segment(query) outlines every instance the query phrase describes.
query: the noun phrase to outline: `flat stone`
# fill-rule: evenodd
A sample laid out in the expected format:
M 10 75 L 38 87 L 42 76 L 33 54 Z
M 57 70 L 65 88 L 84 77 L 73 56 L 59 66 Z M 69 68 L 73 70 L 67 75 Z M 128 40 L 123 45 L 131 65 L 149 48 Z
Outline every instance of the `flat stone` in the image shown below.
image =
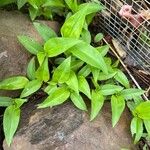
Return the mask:
M 133 141 L 129 129 L 131 118 L 130 120 L 130 115 L 127 109 L 124 112 L 120 120 L 115 128 L 112 128 L 111 121 L 111 112 L 110 103 L 106 103 L 103 108 L 102 111 L 94 121 L 90 122 L 88 114 L 77 109 L 69 102 L 51 109 L 50 108 L 42 109 L 35 109 L 33 101 L 32 104 L 28 104 L 23 107 L 22 115 L 20 125 L 11 145 L 9 148 L 4 140 L 4 150 L 121 150 L 122 148 L 126 148 L 132 150 L 139 150 L 133 145 Z
M 29 36 L 33 38 L 39 42 L 43 41 L 35 29 L 29 17 L 25 15 L 18 11 L 2 11 L 1 9 L 0 14 L 0 80 L 16 75 L 26 75 L 26 71 L 27 65 L 31 56 L 19 42 L 17 39 L 18 34 L 19 35 L 25 35 Z M 59 24 L 57 22 L 51 21 L 38 21 L 46 24 L 49 26 L 57 32 L 58 32 L 59 28 Z M 14 98 L 17 94 L 17 92 L 0 91 L 0 95 L 7 95 L 14 96 Z

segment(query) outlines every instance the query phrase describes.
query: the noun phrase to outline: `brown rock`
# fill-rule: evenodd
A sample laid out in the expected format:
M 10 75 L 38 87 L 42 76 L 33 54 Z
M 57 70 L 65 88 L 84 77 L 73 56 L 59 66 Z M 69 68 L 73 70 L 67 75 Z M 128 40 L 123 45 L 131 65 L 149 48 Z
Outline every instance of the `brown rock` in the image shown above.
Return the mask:
M 19 42 L 18 43 L 17 36 L 20 35 L 27 35 L 37 40 L 37 41 L 41 41 L 41 39 L 39 35 L 35 29 L 33 25 L 28 16 L 24 15 L 17 11 L 8 12 L 6 11 L 0 11 L 0 80 L 4 79 L 11 76 L 18 75 L 26 75 L 26 69 L 28 61 L 31 56 Z M 48 25 L 56 31 L 58 32 L 59 26 L 57 22 L 45 21 L 41 21 L 39 22 L 43 22 Z M 12 97 L 12 94 L 2 91 L 4 92 L 0 92 L 0 95 L 11 95 Z M 14 97 L 17 94 L 13 94 Z M 15 93 L 17 92 L 12 92 Z
M 128 110 L 125 110 L 119 122 L 115 128 L 112 128 L 111 124 L 111 120 L 110 103 L 106 103 L 101 113 L 94 121 L 90 122 L 89 119 L 89 114 L 82 112 L 74 107 L 71 103 L 65 103 L 65 104 L 57 107 L 38 110 L 34 110 L 31 104 L 25 105 L 25 106 L 22 112 L 22 117 L 21 121 L 20 126 L 13 140 L 12 146 L 8 148 L 4 141 L 4 150 L 121 150 L 121 148 L 126 148 L 132 150 L 138 149 L 133 145 L 133 141 L 129 129 L 130 119 Z

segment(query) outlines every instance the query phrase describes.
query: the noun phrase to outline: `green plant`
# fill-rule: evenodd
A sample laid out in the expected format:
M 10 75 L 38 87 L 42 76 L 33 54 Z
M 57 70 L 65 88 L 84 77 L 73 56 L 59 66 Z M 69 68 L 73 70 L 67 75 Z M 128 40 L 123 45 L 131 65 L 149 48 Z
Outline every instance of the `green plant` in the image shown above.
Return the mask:
M 29 10 L 30 17 L 33 21 L 37 16 L 41 16 L 41 15 L 49 19 L 52 19 L 55 13 L 61 16 L 66 16 L 67 12 L 69 11 L 66 11 L 71 9 L 74 13 L 76 11 L 78 3 L 80 3 L 80 0 L 1 0 L 0 3 L 0 7 L 7 5 L 7 4 L 16 3 L 18 7 L 18 9 L 21 9 L 26 3 Z
M 147 30 L 143 32 L 141 31 L 140 35 L 140 39 L 139 39 L 142 44 L 146 44 L 145 43 L 149 46 L 150 46 L 150 38 Z
M 14 134 L 18 126 L 20 115 L 20 108 L 32 94 L 41 89 L 48 94 L 47 98 L 37 106 L 40 108 L 52 107 L 63 103 L 68 100 L 71 100 L 76 107 L 84 111 L 88 110 L 85 102 L 83 96 L 84 95 L 91 101 L 91 109 L 90 120 L 93 120 L 99 113 L 106 100 L 111 100 L 112 116 L 112 126 L 114 127 L 117 123 L 125 107 L 126 102 L 136 118 L 134 118 L 131 124 L 131 128 L 132 134 L 136 134 L 135 141 L 136 142 L 140 139 L 141 135 L 142 122 L 141 119 L 143 119 L 145 124 L 149 123 L 145 122 L 150 119 L 148 113 L 150 109 L 147 107 L 146 115 L 142 105 L 146 106 L 150 103 L 139 100 L 137 104 L 136 98 L 141 96 L 145 91 L 142 90 L 130 88 L 129 81 L 125 75 L 118 67 L 118 61 L 113 63 L 111 59 L 106 56 L 109 49 L 108 45 L 97 47 L 90 46 L 91 40 L 91 35 L 88 29 L 88 26 L 96 12 L 102 10 L 102 6 L 95 3 L 85 3 L 76 6 L 76 10 L 72 9 L 75 7 L 70 7 L 73 13 L 74 14 L 68 14 L 65 22 L 61 28 L 61 37 L 58 37 L 54 31 L 46 26 L 38 23 L 33 24 L 45 42 L 42 46 L 40 44 L 26 36 L 19 36 L 18 39 L 29 52 L 34 55 L 27 67 L 27 76 L 28 78 L 20 76 L 8 78 L 0 82 L 0 89 L 7 90 L 13 90 L 22 89 L 20 97 L 15 99 L 12 99 L 8 97 L 1 97 L 0 105 L 7 107 L 4 116 L 4 122 L 3 122 L 6 141 L 10 145 Z M 48 69 L 50 64 L 53 68 L 52 70 Z M 103 37 L 99 34 L 102 37 L 95 38 L 100 40 Z M 149 126 L 147 124 L 146 129 L 149 130 Z

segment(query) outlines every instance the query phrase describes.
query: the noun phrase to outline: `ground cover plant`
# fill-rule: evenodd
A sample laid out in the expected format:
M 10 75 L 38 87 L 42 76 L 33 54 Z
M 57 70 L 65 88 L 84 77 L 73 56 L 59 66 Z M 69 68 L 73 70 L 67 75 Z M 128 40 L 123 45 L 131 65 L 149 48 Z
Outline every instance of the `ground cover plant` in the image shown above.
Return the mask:
M 150 134 L 150 101 L 144 101 L 141 96 L 144 92 L 143 90 L 132 88 L 125 74 L 118 68 L 118 61 L 114 61 L 106 55 L 109 50 L 109 45 L 105 45 L 96 47 L 93 46 L 91 35 L 88 29 L 88 25 L 90 24 L 95 13 L 104 9 L 101 5 L 93 2 L 80 4 L 75 1 L 68 1 L 68 6 L 71 11 L 67 14 L 66 19 L 60 30 L 60 34 L 59 36 L 51 29 L 46 25 L 34 22 L 35 27 L 43 39 L 43 45 L 37 42 L 29 37 L 20 35 L 17 37 L 20 42 L 33 56 L 28 65 L 27 70 L 27 77 L 21 76 L 16 76 L 5 79 L 0 82 L 0 90 L 21 90 L 20 97 L 16 98 L 6 97 L 0 97 L 0 107 L 7 107 L 4 113 L 3 122 L 5 137 L 7 144 L 10 145 L 19 123 L 21 111 L 21 106 L 28 101 L 29 97 L 40 89 L 47 93 L 47 97 L 42 103 L 38 104 L 38 109 L 42 109 L 48 107 L 53 107 L 62 104 L 68 100 L 69 100 L 79 109 L 86 111 L 90 111 L 90 119 L 91 121 L 96 118 L 106 101 L 110 101 L 112 113 L 112 126 L 114 127 L 117 123 L 126 106 L 129 108 L 132 114 L 133 118 L 131 122 L 131 132 L 134 137 L 134 143 L 138 142 L 142 136 L 148 137 Z M 103 39 L 103 35 L 100 33 L 94 38 L 95 42 L 99 42 Z M 91 108 L 87 108 L 83 95 L 86 96 L 91 104 Z
M 36 17 L 43 16 L 48 19 L 53 19 L 53 16 L 56 14 L 60 16 L 65 16 L 68 12 L 68 10 L 72 9 L 74 13 L 76 11 L 77 7 L 77 1 L 78 3 L 81 1 L 73 0 L 1 0 L 0 3 L 0 7 L 10 4 L 16 4 L 19 10 L 20 9 L 26 5 L 26 6 L 29 10 L 29 12 L 31 20 L 34 20 Z

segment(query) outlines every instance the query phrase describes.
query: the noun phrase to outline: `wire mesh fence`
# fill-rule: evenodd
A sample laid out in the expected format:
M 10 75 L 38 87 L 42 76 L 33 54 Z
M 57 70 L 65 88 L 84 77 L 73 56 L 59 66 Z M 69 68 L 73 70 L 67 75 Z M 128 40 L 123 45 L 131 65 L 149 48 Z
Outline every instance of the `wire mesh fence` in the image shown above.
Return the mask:
M 130 57 L 134 60 L 136 66 L 140 67 L 139 68 L 148 72 L 150 72 L 150 2 L 147 0 L 99 0 L 105 7 L 105 9 L 99 15 L 99 24 L 102 29 L 107 33 L 116 38 L 119 42 L 119 43 Z

